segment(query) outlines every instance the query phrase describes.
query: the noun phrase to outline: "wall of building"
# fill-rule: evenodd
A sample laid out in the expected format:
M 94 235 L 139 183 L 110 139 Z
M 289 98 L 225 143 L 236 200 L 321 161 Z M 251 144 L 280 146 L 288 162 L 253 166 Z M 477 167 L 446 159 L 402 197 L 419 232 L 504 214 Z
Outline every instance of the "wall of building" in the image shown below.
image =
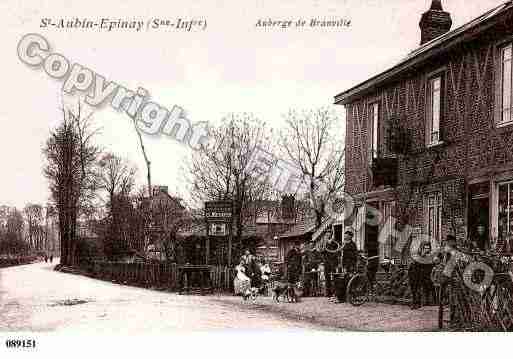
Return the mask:
M 508 39 L 513 39 L 513 28 L 505 22 L 487 32 L 482 33 L 470 43 L 465 44 L 445 55 L 434 58 L 421 67 L 415 68 L 401 78 L 347 105 L 346 140 L 346 192 L 352 195 L 379 190 L 372 187 L 369 171 L 371 121 L 368 114 L 369 104 L 378 100 L 381 105 L 379 145 L 381 153 L 386 156 L 391 154 L 387 150 L 385 133 L 391 121 L 395 120 L 411 134 L 412 146 L 407 156 L 399 155 L 398 186 L 393 197 L 397 198 L 408 193 L 405 188 L 413 182 L 427 182 L 420 187 L 423 193 L 434 190 L 440 190 L 446 200 L 452 197 L 459 199 L 451 210 L 459 226 L 458 236 L 464 237 L 465 201 L 461 201 L 461 190 L 465 193 L 466 183 L 481 179 L 487 180 L 495 174 L 513 169 L 513 126 L 497 128 L 495 122 L 497 83 L 499 60 L 499 45 Z M 441 127 L 443 145 L 427 149 L 425 135 L 427 92 L 427 86 L 429 75 L 439 71 L 444 75 Z M 410 223 L 422 225 L 423 220 L 423 204 L 419 195 L 419 201 L 408 204 L 411 208 Z M 450 233 L 450 225 L 446 220 L 443 224 L 443 235 Z

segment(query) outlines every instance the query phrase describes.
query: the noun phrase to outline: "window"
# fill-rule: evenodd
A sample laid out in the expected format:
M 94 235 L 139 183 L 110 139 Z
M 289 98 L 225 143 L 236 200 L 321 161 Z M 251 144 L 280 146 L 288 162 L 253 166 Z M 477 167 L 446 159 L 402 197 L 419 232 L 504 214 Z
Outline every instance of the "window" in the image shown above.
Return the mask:
M 225 236 L 226 234 L 226 223 L 211 223 L 210 231 L 210 235 L 213 236 Z
M 498 215 L 498 234 L 500 239 L 504 239 L 510 237 L 513 232 L 513 182 L 507 183 L 499 184 Z
M 427 235 L 432 238 L 434 238 L 439 244 L 441 239 L 441 232 L 442 210 L 442 200 L 440 192 L 429 193 L 426 199 L 427 221 Z
M 394 221 L 389 221 L 389 218 L 393 218 L 393 211 L 395 204 L 394 202 L 383 202 L 383 211 L 384 225 L 382 229 L 385 236 L 386 240 L 385 242 L 380 244 L 380 258 L 385 258 L 392 259 L 392 239 L 391 237 L 393 228 L 392 227 L 392 222 Z
M 371 139 L 372 137 L 371 146 L 371 160 L 378 158 L 379 145 L 379 103 L 376 102 L 370 105 L 370 118 L 372 122 L 371 127 Z
M 428 87 L 429 92 L 428 93 L 427 120 L 427 145 L 434 145 L 438 144 L 441 140 L 440 131 L 440 123 L 442 104 L 442 76 L 435 76 L 429 80 Z
M 501 107 L 500 105 L 501 112 L 498 125 L 504 125 L 508 124 L 513 123 L 513 113 L 512 106 L 513 102 L 512 93 L 513 78 L 512 69 L 512 59 L 513 45 L 509 44 L 501 49 Z
M 354 226 L 354 232 L 355 236 L 354 237 L 357 248 L 359 251 L 364 250 L 365 226 L 366 206 L 364 205 L 357 209 L 355 221 Z
M 339 243 L 342 243 L 343 235 L 343 224 L 334 224 L 332 227 L 333 239 Z

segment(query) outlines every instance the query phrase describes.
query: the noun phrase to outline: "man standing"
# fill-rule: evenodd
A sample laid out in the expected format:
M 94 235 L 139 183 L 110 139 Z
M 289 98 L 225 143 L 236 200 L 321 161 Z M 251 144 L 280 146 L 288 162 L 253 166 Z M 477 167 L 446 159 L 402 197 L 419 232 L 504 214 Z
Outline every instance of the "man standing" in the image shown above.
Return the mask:
M 486 228 L 483 223 L 479 223 L 477 226 L 475 235 L 472 239 L 472 243 L 471 247 L 472 249 L 484 251 L 486 249 L 487 241 L 488 243 L 486 236 Z
M 431 244 L 426 242 L 420 245 L 417 255 L 413 258 L 414 260 L 410 266 L 408 272 L 409 282 L 412 294 L 412 309 L 419 309 L 422 305 L 422 292 L 424 296 L 428 302 L 432 296 L 434 291 L 433 284 L 431 280 L 431 273 L 434 265 L 428 256 L 431 254 Z
M 452 289 L 452 277 L 446 277 L 440 288 L 440 295 L 439 300 L 443 301 L 443 298 L 448 297 L 449 299 L 449 304 L 450 322 L 453 323 L 456 317 L 456 307 L 455 305 L 456 301 L 454 297 L 454 292 Z M 444 249 L 444 254 L 442 260 L 443 265 L 446 267 L 450 265 L 449 263 L 454 259 L 452 257 L 457 250 L 458 250 L 456 237 L 449 234 L 446 238 Z
M 356 245 L 353 240 L 353 232 L 350 230 L 346 230 L 344 234 L 344 239 L 342 251 L 342 266 L 345 272 L 354 272 L 356 269 L 357 257 L 358 253 Z
M 356 268 L 357 258 L 358 253 L 356 245 L 353 240 L 353 232 L 349 229 L 344 232 L 344 238 L 342 250 L 342 260 L 343 276 L 339 278 L 335 281 L 335 290 L 336 296 L 339 302 L 345 302 L 346 298 L 346 291 L 347 285 L 351 277 L 351 273 L 355 272 Z
M 292 248 L 287 254 L 286 258 L 287 272 L 287 278 L 288 282 L 294 284 L 298 282 L 301 272 L 302 267 L 301 266 L 301 254 L 296 243 L 294 243 Z
M 325 250 L 325 260 L 326 282 L 326 292 L 328 297 L 331 297 L 335 292 L 333 283 L 332 278 L 332 273 L 334 273 L 339 263 L 340 251 L 340 247 L 339 243 L 335 241 L 333 237 L 334 237 L 333 232 L 329 239 L 326 243 Z

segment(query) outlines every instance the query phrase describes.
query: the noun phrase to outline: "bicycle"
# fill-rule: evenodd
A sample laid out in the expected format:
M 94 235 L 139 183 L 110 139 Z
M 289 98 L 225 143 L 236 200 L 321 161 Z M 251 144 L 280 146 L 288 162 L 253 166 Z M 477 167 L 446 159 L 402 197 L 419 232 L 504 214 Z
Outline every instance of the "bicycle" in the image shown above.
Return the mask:
M 346 289 L 346 298 L 349 303 L 354 306 L 359 306 L 367 302 L 371 296 L 371 282 L 369 278 L 370 273 L 368 269 L 369 261 L 374 260 L 379 260 L 379 256 L 366 257 L 360 254 L 360 269 L 357 273 L 353 274 L 348 283 Z
M 439 264 L 434 268 L 431 277 L 438 290 L 439 312 L 439 329 L 443 328 L 445 322 L 444 317 L 444 307 L 449 307 L 449 322 L 452 327 L 471 328 L 481 328 L 481 330 L 494 330 L 509 331 L 513 330 L 513 279 L 511 273 L 511 259 L 502 262 L 495 254 L 465 251 L 466 260 L 457 264 L 451 277 L 445 277 L 442 273 L 445 265 Z M 493 269 L 493 275 L 489 284 L 480 292 L 467 288 L 465 282 L 481 283 L 484 277 L 484 273 L 477 272 L 471 277 L 466 277 L 465 268 L 469 263 L 484 263 Z

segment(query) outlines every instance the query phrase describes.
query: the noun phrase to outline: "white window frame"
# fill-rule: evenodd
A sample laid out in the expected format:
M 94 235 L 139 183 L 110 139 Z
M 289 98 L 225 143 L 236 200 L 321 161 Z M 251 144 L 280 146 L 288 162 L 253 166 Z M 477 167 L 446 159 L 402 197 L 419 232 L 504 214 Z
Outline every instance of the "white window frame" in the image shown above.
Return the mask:
M 442 74 L 437 74 L 429 77 L 428 82 L 427 110 L 426 112 L 427 116 L 426 123 L 427 123 L 426 130 L 426 146 L 434 146 L 441 143 L 440 126 L 443 110 L 443 78 Z M 435 99 L 439 100 L 436 107 Z
M 356 246 L 359 251 L 365 250 L 365 229 L 366 213 L 367 209 L 365 203 L 361 206 L 357 208 L 356 217 L 354 223 L 354 237 Z
M 434 238 L 439 244 L 441 242 L 442 234 L 442 217 L 443 203 L 442 196 L 440 191 L 434 191 L 426 194 L 425 201 L 425 213 L 426 233 L 430 238 Z M 434 204 L 431 203 L 431 200 L 434 200 Z M 434 232 L 436 229 L 436 233 Z
M 371 120 L 371 128 L 370 132 L 371 136 L 370 135 L 371 140 L 370 153 L 370 161 L 372 162 L 373 159 L 377 159 L 379 155 L 379 124 L 380 110 L 380 105 L 379 101 L 375 101 L 377 102 L 373 102 L 369 105 L 369 109 Z
M 508 206 L 511 206 L 513 199 L 511 196 L 511 188 L 513 188 L 513 181 L 503 181 L 497 183 L 496 190 L 496 197 L 494 201 L 495 202 L 496 212 L 497 212 L 494 221 L 496 230 L 495 234 L 497 238 L 502 233 L 499 233 L 499 209 L 500 187 L 503 186 L 508 186 Z M 513 234 L 513 227 L 510 229 L 511 221 L 510 215 L 512 215 L 509 210 L 507 213 L 507 227 L 508 225 L 507 235 L 510 236 Z
M 513 43 L 511 42 L 500 47 L 500 73 L 499 80 L 500 78 L 499 107 L 499 113 L 496 125 L 499 127 L 505 126 L 513 124 Z M 509 75 L 509 80 L 506 76 L 506 68 Z M 509 52 L 509 57 L 506 59 L 506 52 Z M 510 103 L 505 104 L 506 101 Z
M 212 222 L 210 225 L 210 235 L 213 236 L 226 236 L 227 234 L 227 227 L 226 223 L 224 223 Z M 216 231 L 216 228 L 221 230 L 217 231 Z
M 392 241 L 391 237 L 392 233 L 392 222 L 394 221 L 389 221 L 389 218 L 392 218 L 395 205 L 396 205 L 395 201 L 387 201 L 383 203 L 383 215 L 384 223 L 382 229 L 384 235 L 386 239 L 385 243 L 380 243 L 379 250 L 380 259 L 382 262 L 385 258 L 392 259 Z

